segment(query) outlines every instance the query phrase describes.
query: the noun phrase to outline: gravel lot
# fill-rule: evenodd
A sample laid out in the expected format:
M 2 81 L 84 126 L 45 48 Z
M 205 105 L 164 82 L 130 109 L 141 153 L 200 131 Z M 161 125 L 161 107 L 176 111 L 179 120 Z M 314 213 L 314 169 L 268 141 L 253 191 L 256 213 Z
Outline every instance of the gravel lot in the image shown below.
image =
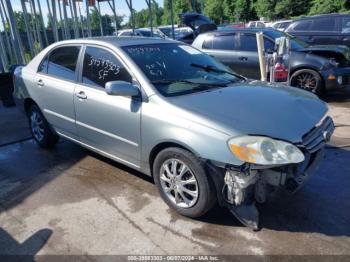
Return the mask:
M 331 142 L 331 146 L 340 146 L 340 148 L 328 147 L 325 160 L 320 170 L 299 193 L 292 196 L 274 194 L 265 205 L 259 206 L 262 230 L 258 232 L 254 232 L 244 227 L 226 210 L 218 207 L 201 219 L 190 219 L 180 216 L 169 209 L 159 196 L 151 178 L 86 150 L 68 141 L 61 139 L 57 147 L 50 151 L 39 149 L 29 137 L 26 121 L 16 110 L 0 107 L 0 219 L 0 254 L 55 255 L 60 254 L 83 255 L 133 254 L 190 254 L 241 255 L 252 254 L 256 255 L 301 254 L 314 255 L 325 254 L 350 255 L 350 147 L 350 100 L 335 96 L 328 99 L 330 103 L 330 113 L 334 118 L 338 127 Z

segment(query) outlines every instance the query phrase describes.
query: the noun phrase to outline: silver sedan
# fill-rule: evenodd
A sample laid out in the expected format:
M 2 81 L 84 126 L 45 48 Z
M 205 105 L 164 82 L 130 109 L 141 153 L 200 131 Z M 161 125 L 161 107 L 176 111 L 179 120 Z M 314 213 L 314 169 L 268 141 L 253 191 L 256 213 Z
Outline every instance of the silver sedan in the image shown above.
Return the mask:
M 53 44 L 41 52 L 26 67 L 18 67 L 15 72 L 15 95 L 28 116 L 32 134 L 39 146 L 46 148 L 53 147 L 61 136 L 109 158 L 113 159 L 153 177 L 161 196 L 169 206 L 185 216 L 196 217 L 203 215 L 217 203 L 228 208 L 242 223 L 253 228 L 258 228 L 258 212 L 254 203 L 265 201 L 271 189 L 281 188 L 293 192 L 299 189 L 316 169 L 322 157 L 324 144 L 329 140 L 334 128 L 332 120 L 326 116 L 328 106 L 314 95 L 291 87 L 274 86 L 256 81 L 251 82 L 233 72 L 209 56 L 188 45 L 175 41 L 146 38 L 127 38 L 119 39 L 111 37 L 64 41 Z

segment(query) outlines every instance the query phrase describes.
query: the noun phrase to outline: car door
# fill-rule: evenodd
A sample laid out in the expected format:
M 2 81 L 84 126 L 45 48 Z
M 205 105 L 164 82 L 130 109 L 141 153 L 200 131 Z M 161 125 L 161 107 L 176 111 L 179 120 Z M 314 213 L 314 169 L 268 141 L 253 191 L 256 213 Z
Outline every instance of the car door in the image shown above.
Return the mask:
M 76 71 L 78 58 L 81 48 L 79 45 L 63 45 L 55 48 L 44 58 L 35 77 L 36 86 L 40 89 L 40 100 L 39 105 L 48 122 L 54 127 L 56 131 L 74 138 L 76 137 L 75 114 L 73 99 L 74 90 L 76 85 L 77 75 Z
M 239 69 L 239 65 L 240 63 L 237 48 L 236 37 L 236 33 L 230 33 L 228 34 L 220 34 L 208 35 L 204 41 L 202 47 L 203 51 L 204 51 L 208 54 L 229 67 L 234 71 L 238 73 Z
M 238 42 L 239 54 L 238 52 L 240 62 L 239 69 L 238 73 L 246 77 L 254 79 L 260 79 L 260 71 L 258 54 L 257 49 L 257 43 L 255 34 L 252 33 L 240 32 L 238 36 Z
M 105 84 L 110 81 L 122 81 L 133 82 L 132 77 L 121 60 L 117 57 L 113 51 L 99 46 L 86 45 L 83 58 L 81 62 L 81 77 L 75 91 L 74 101 L 75 107 L 77 128 L 80 141 L 96 150 L 113 157 L 127 164 L 138 167 L 140 159 L 140 142 L 141 100 L 129 97 L 116 96 L 108 95 L 105 91 Z
M 330 17 L 326 17 L 314 18 L 310 27 L 310 33 L 307 37 L 307 42 L 312 45 L 323 45 L 342 44 L 342 42 L 339 38 L 339 34 L 337 22 L 338 20 L 336 17 L 332 16 Z

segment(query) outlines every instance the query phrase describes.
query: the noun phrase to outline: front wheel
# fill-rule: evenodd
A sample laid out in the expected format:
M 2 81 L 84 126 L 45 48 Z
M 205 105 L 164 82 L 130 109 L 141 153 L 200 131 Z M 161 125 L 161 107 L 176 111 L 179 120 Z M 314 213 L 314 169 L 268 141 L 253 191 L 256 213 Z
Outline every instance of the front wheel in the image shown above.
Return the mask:
M 38 106 L 36 105 L 32 105 L 29 110 L 28 114 L 30 130 L 32 135 L 34 139 L 40 147 L 45 148 L 51 148 L 57 143 L 59 138 L 52 130 L 49 124 L 41 112 Z
M 296 87 L 309 91 L 317 95 L 322 95 L 323 91 L 323 82 L 321 77 L 318 72 L 315 71 L 310 69 L 302 69 L 293 73 L 290 79 L 290 85 Z
M 198 217 L 203 215 L 213 207 L 216 201 L 215 189 L 205 170 L 204 163 L 191 153 L 181 148 L 167 148 L 160 152 L 155 159 L 153 167 L 153 176 L 161 196 L 168 206 L 174 209 L 179 213 L 185 216 L 192 217 Z

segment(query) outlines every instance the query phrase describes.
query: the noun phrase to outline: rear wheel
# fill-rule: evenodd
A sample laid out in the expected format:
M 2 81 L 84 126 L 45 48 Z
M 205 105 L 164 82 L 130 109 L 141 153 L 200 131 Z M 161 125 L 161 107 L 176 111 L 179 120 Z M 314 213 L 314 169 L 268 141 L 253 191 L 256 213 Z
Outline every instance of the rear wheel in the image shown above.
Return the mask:
M 28 112 L 29 124 L 31 133 L 34 139 L 40 147 L 45 148 L 52 148 L 58 141 L 59 137 L 52 131 L 50 126 L 41 112 L 38 106 L 36 105 L 32 105 L 29 110 Z
M 198 217 L 204 214 L 214 206 L 216 199 L 215 189 L 205 170 L 204 164 L 195 156 L 191 153 L 181 148 L 167 148 L 160 152 L 154 161 L 153 172 L 154 179 L 163 200 L 172 208 L 182 215 L 190 217 Z
M 296 87 L 306 90 L 318 95 L 322 95 L 323 91 L 323 82 L 321 77 L 318 72 L 315 71 L 310 69 L 302 69 L 293 73 L 290 79 L 290 85 Z

